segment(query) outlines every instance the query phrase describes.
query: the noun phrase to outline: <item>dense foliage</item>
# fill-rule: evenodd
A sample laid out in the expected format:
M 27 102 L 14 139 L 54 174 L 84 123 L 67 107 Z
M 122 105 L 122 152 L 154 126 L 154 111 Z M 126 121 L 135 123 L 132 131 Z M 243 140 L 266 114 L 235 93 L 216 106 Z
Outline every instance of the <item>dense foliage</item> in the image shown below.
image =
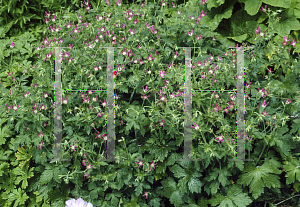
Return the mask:
M 74 12 L 52 12 L 47 9 L 43 33 L 43 42 L 38 42 L 32 32 L 8 39 L 1 40 L 0 99 L 0 191 L 0 202 L 5 206 L 64 206 L 67 199 L 80 197 L 96 206 L 227 206 L 248 206 L 260 201 L 271 204 L 299 191 L 300 160 L 299 93 L 299 40 L 296 32 L 289 32 L 297 29 L 297 7 L 292 0 L 288 9 L 278 11 L 274 7 L 287 6 L 270 3 L 272 10 L 266 10 L 259 0 L 255 6 L 248 1 L 243 1 L 245 8 L 233 13 L 235 2 L 213 1 L 190 1 L 182 5 L 165 1 L 123 5 L 120 1 L 103 3 L 99 6 L 84 2 L 84 7 Z M 239 42 L 245 41 L 254 48 L 245 50 L 245 140 L 246 157 L 255 161 L 227 161 L 235 157 L 236 119 L 235 91 L 196 91 L 202 89 L 235 89 L 237 51 L 241 44 L 230 50 L 236 44 L 228 38 Z M 63 138 L 62 149 L 63 159 L 71 159 L 71 162 L 45 162 L 45 159 L 53 159 L 54 106 L 53 72 L 56 45 L 62 47 L 62 89 L 83 89 L 91 91 L 81 92 L 64 90 L 62 94 L 63 108 Z M 116 158 L 124 161 L 113 162 L 97 161 L 105 158 L 107 138 L 106 131 L 106 79 L 107 53 L 105 47 L 124 47 L 115 49 L 115 82 Z M 174 161 L 183 157 L 185 57 L 185 49 L 175 47 L 202 47 L 192 49 L 192 82 L 193 92 L 192 107 L 193 139 L 192 158 L 202 161 L 180 162 Z M 230 37 L 215 31 L 224 19 L 232 18 Z M 287 15 L 283 25 L 277 18 L 278 14 Z M 246 18 L 239 24 L 235 20 L 242 16 Z M 288 201 L 292 204 L 300 200 L 296 197 Z

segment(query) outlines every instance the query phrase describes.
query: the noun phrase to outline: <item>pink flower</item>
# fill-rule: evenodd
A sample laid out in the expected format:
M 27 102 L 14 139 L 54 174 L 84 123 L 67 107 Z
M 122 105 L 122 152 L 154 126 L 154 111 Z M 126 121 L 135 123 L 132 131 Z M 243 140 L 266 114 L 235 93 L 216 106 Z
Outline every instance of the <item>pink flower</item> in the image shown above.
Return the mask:
M 194 32 L 192 28 L 191 32 L 187 31 L 188 35 L 191 36 L 192 36 Z
M 267 69 L 269 73 L 275 72 L 271 70 L 271 68 Z M 270 69 L 270 70 L 269 70 Z
M 153 163 L 155 161 L 152 161 L 152 164 L 150 166 L 150 172 L 153 167 L 155 170 L 155 165 L 158 165 Z
M 173 64 L 172 63 L 168 64 L 170 65 L 166 64 L 167 66 L 167 68 L 172 69 Z
M 143 85 L 142 89 L 143 88 L 142 90 L 145 94 L 148 90 L 147 87 L 149 86 L 146 86 L 145 90 Z
M 70 145 L 71 151 L 76 151 L 76 148 L 78 148 L 78 146 L 75 146 L 75 141 L 71 147 Z
M 212 65 L 208 71 L 210 74 L 215 75 L 214 72 L 216 69 L 212 70 L 212 66 L 213 67 Z
M 67 99 L 62 98 L 62 102 L 63 104 L 67 104 L 67 101 L 70 99 L 65 98 Z
M 164 126 L 164 124 L 166 121 L 163 122 L 163 118 L 161 122 L 159 120 L 158 122 L 160 126 Z
M 151 58 L 152 54 L 152 52 L 148 58 L 148 53 L 147 56 L 148 60 L 150 61 L 156 58 Z
M 26 131 L 30 130 L 30 128 L 28 126 L 28 124 L 26 128 L 25 127 Z
M 260 34 L 259 32 L 260 37 L 267 36 L 265 35 L 266 29 L 263 33 L 262 30 L 262 28 Z
M 48 96 L 47 92 L 45 90 L 45 94 L 43 93 L 42 93 L 44 98 L 47 98 Z
M 49 15 L 45 10 L 46 15 L 45 16 L 46 18 L 51 16 L 51 12 L 49 10 Z
M 138 169 L 142 164 L 143 166 L 143 162 L 138 159 L 139 162 L 134 162 L 137 164 L 139 164 Z
M 262 5 L 260 11 L 266 12 L 267 5 L 266 4 L 264 9 Z
M 98 134 L 95 133 L 96 136 L 95 139 L 97 138 L 101 138 L 102 135 L 98 132 Z
M 164 96 L 160 96 L 160 100 L 164 102 L 166 102 L 167 98 L 166 95 L 162 95 Z
M 15 107 L 14 105 L 13 110 L 17 110 L 18 112 L 18 108 L 21 106 L 19 104 L 17 107 L 15 103 Z
M 120 125 L 126 124 L 122 121 L 124 121 L 124 118 L 121 118 L 123 119 L 119 121 L 120 123 Z
M 231 108 L 229 106 L 227 109 L 226 105 L 224 110 L 227 114 L 229 112 L 227 111 Z
M 37 132 L 38 137 L 42 138 L 44 134 L 41 130 L 39 135 Z
M 255 34 L 257 34 L 259 32 L 260 28 L 259 26 L 258 29 L 255 29 Z
M 135 29 L 131 30 L 131 28 L 130 27 L 130 33 L 133 35 L 137 33 L 133 31 L 135 31 Z
M 37 114 L 38 112 L 38 107 L 37 109 L 34 105 L 33 107 L 35 109 L 30 109 L 34 112 L 33 113 Z
M 148 96 L 145 95 L 140 97 L 143 99 L 148 99 L 149 95 Z
M 99 95 L 97 95 L 95 98 L 93 94 L 92 102 L 93 100 L 94 102 L 98 100 L 97 96 Z
M 195 35 L 197 39 L 198 40 L 204 39 L 203 38 L 202 36 L 201 38 L 201 33 L 198 37 L 195 33 Z
M 98 114 L 97 117 L 101 116 L 99 117 L 101 118 L 103 114 L 104 116 L 104 113 L 102 113 L 101 111 L 96 113 Z
M 237 141 L 235 140 L 237 139 L 232 139 L 230 142 L 231 145 L 232 143 L 232 141 Z M 233 144 L 237 144 L 234 142 L 233 142 Z M 228 140 L 229 142 L 229 139 Z
M 214 104 L 212 104 L 213 108 L 216 110 L 217 114 L 219 109 L 220 111 L 221 107 L 217 107 L 218 104 L 217 103 L 215 107 Z
M 289 44 L 293 46 L 293 48 L 294 48 L 297 42 L 296 43 L 295 38 L 292 43 Z
M 100 138 L 105 140 L 105 144 L 108 139 L 109 141 L 108 136 L 110 136 L 105 134 L 104 133 L 103 138 Z
M 284 35 L 283 37 L 285 42 L 289 42 L 290 40 L 291 39 L 287 40 L 287 39 Z
M 216 138 L 218 142 L 222 142 L 220 141 L 224 142 L 224 136 L 222 136 L 219 134 L 221 136 L 219 136 Z
M 263 91 L 261 91 L 265 89 L 262 89 L 259 93 L 261 94 L 263 98 L 267 97 L 268 93 L 267 90 Z M 258 89 L 259 89 L 259 88 L 258 87 Z
M 39 147 L 41 151 L 43 144 L 43 139 L 41 144 L 39 141 Z M 28 126 L 27 127 L 28 129 Z
M 73 33 L 75 33 L 75 35 L 80 32 L 77 26 L 78 25 L 75 25 L 76 29 L 74 27 L 73 29 Z
M 89 164 L 88 162 L 88 166 L 85 168 L 89 170 L 93 168 L 95 167 L 91 167 L 94 165 L 89 165 Z
M 146 200 L 148 197 L 148 192 L 143 192 L 146 193 L 142 196 L 146 196 Z
M 202 13 L 201 15 L 199 11 L 199 13 L 201 17 L 207 16 L 206 15 L 207 12 L 203 13 L 204 11 L 202 9 Z
M 145 70 L 147 74 L 151 74 L 151 72 L 153 69 L 150 70 L 150 66 L 148 69 L 149 69 L 148 72 L 145 68 Z
M 115 2 L 117 6 L 121 6 L 122 0 L 118 0 L 118 4 L 115 0 Z
M 176 59 L 178 57 L 177 52 L 176 52 L 175 56 L 173 52 L 172 52 L 173 53 L 173 57 Z
M 49 21 L 49 19 L 46 19 L 44 21 L 47 25 Z
M 214 98 L 219 99 L 220 96 L 219 96 L 218 92 L 210 95 L 213 95 Z M 229 96 L 230 96 L 230 95 L 229 94 Z
M 86 7 L 85 11 L 86 9 L 89 13 L 90 9 L 91 9 L 89 4 L 88 3 L 87 1 Z
M 95 122 L 91 123 L 92 124 L 88 127 L 93 127 L 95 130 L 95 126 L 96 122 Z
M 264 99 L 264 105 L 261 100 L 261 106 L 264 108 L 268 105 L 269 101 L 266 105 L 265 101 L 266 102 Z
M 81 102 L 83 103 L 89 103 L 90 101 L 90 97 L 89 96 L 85 99 L 84 97 L 83 100 L 85 100 Z
M 288 98 L 286 101 L 286 104 L 290 104 L 291 102 L 291 100 L 290 102 Z
M 162 1 L 162 3 L 159 3 L 163 6 L 166 6 L 168 1 L 169 0 L 164 0 L 166 1 Z
M 84 174 L 84 178 L 85 180 L 88 176 L 89 177 L 88 173 L 86 173 Z
M 203 5 L 209 0 L 202 0 L 203 1 L 199 3 Z
M 264 110 L 264 108 L 262 114 L 265 116 L 271 116 L 267 114 L 268 112 L 269 111 L 265 112 Z
M 159 71 L 160 76 L 159 74 L 159 76 L 163 78 L 164 78 L 166 72 L 164 71 Z
M 210 79 L 213 80 L 212 84 L 212 86 L 214 82 L 215 84 L 217 81 L 216 77 L 215 79 Z
M 249 89 L 251 86 L 251 81 L 247 86 L 247 82 L 246 84 L 246 88 Z
M 13 71 L 11 74 L 9 69 L 9 73 L 8 71 L 7 75 L 13 75 L 14 73 Z
M 234 93 L 231 98 L 231 95 L 229 93 L 229 98 L 234 101 L 236 99 L 236 95 Z
M 103 103 L 100 99 L 100 101 L 102 106 L 105 107 L 106 105 L 105 99 Z
M 191 127 L 195 129 L 193 130 L 199 130 L 199 126 L 195 123 L 194 122 L 195 127 L 193 126 Z
M 67 25 L 64 25 L 68 28 L 70 28 L 72 26 L 72 22 L 68 21 L 70 22 L 67 22 Z

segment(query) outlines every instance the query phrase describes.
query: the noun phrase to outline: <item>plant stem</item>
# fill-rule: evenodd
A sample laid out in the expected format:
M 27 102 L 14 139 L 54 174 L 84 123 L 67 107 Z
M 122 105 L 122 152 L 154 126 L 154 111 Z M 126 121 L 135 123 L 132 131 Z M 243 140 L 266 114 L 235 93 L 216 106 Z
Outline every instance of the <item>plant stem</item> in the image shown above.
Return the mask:
M 265 143 L 262 151 L 256 163 L 255 162 L 255 167 L 257 164 L 260 160 L 262 153 L 263 153 L 266 146 L 266 145 Z

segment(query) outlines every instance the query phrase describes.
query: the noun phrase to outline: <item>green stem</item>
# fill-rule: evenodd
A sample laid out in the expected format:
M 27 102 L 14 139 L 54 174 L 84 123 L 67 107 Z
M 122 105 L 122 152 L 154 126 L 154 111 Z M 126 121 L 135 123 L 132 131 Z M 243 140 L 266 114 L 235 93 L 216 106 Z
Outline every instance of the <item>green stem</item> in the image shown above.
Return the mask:
M 264 152 L 266 145 L 267 144 L 265 144 L 261 153 L 256 163 L 255 162 L 255 166 L 256 166 L 258 162 L 259 162 L 263 152 Z

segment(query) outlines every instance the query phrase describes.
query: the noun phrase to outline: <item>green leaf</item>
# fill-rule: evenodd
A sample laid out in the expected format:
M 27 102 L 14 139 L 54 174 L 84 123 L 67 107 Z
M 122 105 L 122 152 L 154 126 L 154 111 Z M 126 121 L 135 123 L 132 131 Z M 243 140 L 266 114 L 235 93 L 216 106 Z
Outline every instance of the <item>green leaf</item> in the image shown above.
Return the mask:
M 278 33 L 278 35 L 283 36 L 287 36 L 289 35 L 291 30 L 299 30 L 300 28 L 300 24 L 296 17 L 291 17 L 293 18 L 289 18 L 283 21 L 281 21 L 275 25 L 275 29 Z
M 291 125 L 292 129 L 291 129 L 290 133 L 295 133 L 297 130 L 300 135 L 300 119 L 295 119 L 294 121 L 293 119 L 293 124 Z
M 262 0 L 263 3 L 276 7 L 278 7 L 289 8 L 291 3 L 291 0 Z
M 245 186 L 249 186 L 250 192 L 256 200 L 264 191 L 264 187 L 272 188 L 270 187 L 277 188 L 281 187 L 280 183 L 279 176 L 273 174 L 281 174 L 281 171 L 277 169 L 272 168 L 268 163 L 264 163 L 262 166 L 258 166 L 256 167 L 251 164 L 248 164 L 244 171 L 245 173 L 241 175 L 239 179 L 237 181 L 238 184 L 241 184 Z
M 22 168 L 18 167 L 14 169 L 14 173 L 17 175 L 19 175 L 15 181 L 15 185 L 16 183 L 17 185 L 22 181 L 23 181 L 22 184 L 22 189 L 25 189 L 28 185 L 27 179 L 33 177 L 34 175 L 34 173 L 32 171 L 34 170 L 34 166 L 32 169 L 31 167 L 29 171 L 28 172 L 29 165 L 27 164 L 25 168 L 21 169 Z
M 151 199 L 149 203 L 150 206 L 155 207 L 160 207 L 161 205 L 160 206 L 161 200 L 161 198 L 153 198 L 155 199 Z
M 243 35 L 232 37 L 226 37 L 232 39 L 238 42 L 242 42 L 247 39 L 247 34 L 243 34 Z
M 287 8 L 292 10 L 294 15 L 296 18 L 300 18 L 300 0 L 291 0 L 291 4 L 289 8 Z
M 229 206 L 232 207 L 245 207 L 249 205 L 252 201 L 249 196 L 245 193 L 242 193 L 242 189 L 235 185 L 231 186 L 230 186 L 228 191 L 227 196 L 224 196 L 218 193 L 219 194 L 214 195 L 214 197 L 213 198 L 209 200 L 209 202 L 212 206 L 225 207 Z
M 258 10 L 259 12 L 259 8 L 260 8 L 262 3 L 261 0 L 248 0 L 244 2 L 245 4 L 245 8 L 244 8 L 247 12 L 248 14 L 252 16 L 256 14 L 257 14 Z
M 176 164 L 177 165 L 172 166 L 170 169 L 171 172 L 174 173 L 174 177 L 179 178 L 186 177 L 187 175 L 184 169 L 180 167 L 180 166 Z
M 49 183 L 52 179 L 53 177 L 53 170 L 46 170 L 41 174 L 40 179 L 40 181 L 41 185 Z
M 0 128 L 0 145 L 5 144 L 6 139 L 3 137 L 10 137 L 12 135 L 12 131 L 10 131 L 10 125 L 6 125 L 2 128 Z
M 8 195 L 9 202 L 10 201 L 15 201 L 14 206 L 17 207 L 15 206 L 19 206 L 26 203 L 24 202 L 29 198 L 26 193 L 27 192 L 22 192 L 24 191 L 20 189 L 22 188 L 18 188 L 18 190 L 16 189 L 12 190 L 14 191 Z
M 180 191 L 175 191 L 171 194 L 170 199 L 171 204 L 174 204 L 175 207 L 177 207 L 181 206 L 182 202 L 183 204 L 182 198 L 179 192 Z
M 135 195 L 138 196 L 142 194 L 143 188 L 143 184 L 141 183 L 135 188 L 134 192 L 135 190 Z
M 207 7 L 210 12 L 211 8 L 215 7 L 219 7 L 221 5 L 225 3 L 225 0 L 211 0 L 207 2 Z
M 297 178 L 298 181 L 300 181 L 300 161 L 296 160 L 297 159 L 293 159 L 289 162 L 286 163 L 288 164 L 283 165 L 283 167 L 286 173 L 285 177 L 287 178 L 286 180 L 286 184 L 288 184 L 295 183 Z
M 20 119 L 15 126 L 16 131 L 19 133 L 19 130 L 20 124 L 24 122 L 24 119 Z
M 258 18 L 257 23 L 260 24 L 261 23 L 268 17 L 266 13 L 262 13 L 260 17 Z
M 232 15 L 234 5 L 233 4 L 229 6 L 222 12 L 224 13 L 219 14 L 215 14 L 213 17 L 213 19 L 210 19 L 208 23 L 207 21 L 207 24 L 212 31 L 216 29 L 221 21 L 225 18 L 225 19 L 229 19 Z M 205 21 L 202 21 L 201 24 L 203 23 L 204 25 Z
M 211 182 L 209 186 L 211 189 L 211 194 L 213 195 L 217 193 L 220 188 L 220 183 L 218 181 L 215 181 Z
M 201 193 L 201 183 L 199 179 L 195 178 L 191 178 L 189 182 L 188 183 L 188 187 L 191 192 L 192 193 L 196 192 L 197 193 Z
M 236 167 L 241 171 L 243 171 L 245 162 L 243 161 L 237 161 L 239 162 L 234 162 Z

